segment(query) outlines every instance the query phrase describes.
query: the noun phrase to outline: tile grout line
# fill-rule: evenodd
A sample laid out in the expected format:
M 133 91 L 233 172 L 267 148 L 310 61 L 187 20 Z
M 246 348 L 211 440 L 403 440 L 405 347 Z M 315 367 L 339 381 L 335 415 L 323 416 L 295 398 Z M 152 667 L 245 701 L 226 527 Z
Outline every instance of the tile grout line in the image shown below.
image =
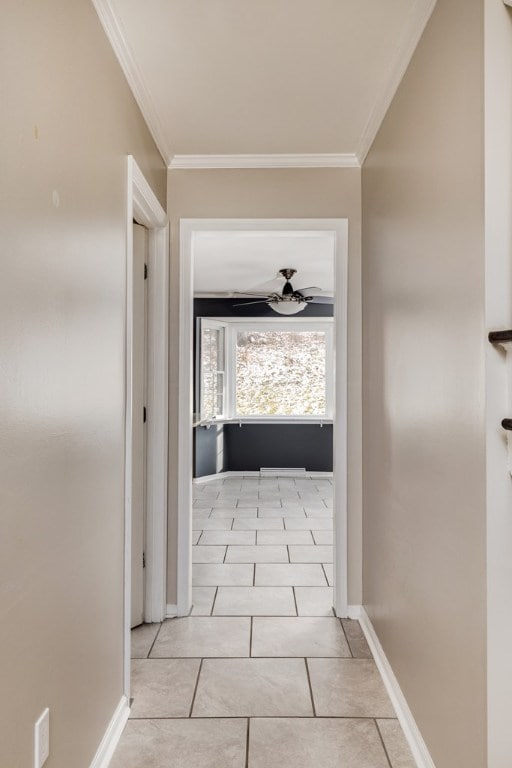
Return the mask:
M 342 617 L 338 618 L 341 628 L 347 644 L 347 646 L 351 655 L 351 658 L 355 658 L 352 649 L 349 639 L 344 627 Z
M 148 652 L 148 654 L 146 658 L 149 659 L 150 655 L 153 650 L 154 646 L 161 631 L 164 622 L 161 622 L 154 639 Z
M 202 658 L 201 658 L 199 666 L 198 671 L 196 682 L 193 693 L 189 714 L 189 720 L 192 716 L 192 713 L 198 687 L 199 681 L 200 676 L 204 659 Z
M 325 579 L 327 583 L 327 586 L 331 586 L 327 577 L 327 574 L 325 570 L 324 563 L 320 563 Z
M 312 686 L 311 681 L 309 668 L 307 658 L 305 657 L 304 659 L 306 671 L 308 682 L 311 700 L 313 712 L 313 717 L 317 717 L 315 704 L 314 702 Z
M 393 766 L 381 732 L 378 723 L 377 718 L 372 718 L 373 720 L 378 734 L 384 751 L 390 768 L 393 768 Z
M 219 588 L 217 585 L 214 597 L 210 614 L 210 616 L 211 616 L 215 615 L 213 613 L 218 593 Z
M 245 768 L 249 768 L 249 754 L 250 732 L 250 717 L 248 717 L 247 720 L 247 724 L 246 745 L 246 753 Z
M 251 616 L 250 619 L 250 633 L 249 652 L 249 658 L 252 658 L 252 649 L 253 629 L 253 616 Z
M 294 601 L 295 605 L 296 615 L 299 616 L 298 609 L 297 601 L 296 596 L 295 586 L 293 586 L 292 589 Z

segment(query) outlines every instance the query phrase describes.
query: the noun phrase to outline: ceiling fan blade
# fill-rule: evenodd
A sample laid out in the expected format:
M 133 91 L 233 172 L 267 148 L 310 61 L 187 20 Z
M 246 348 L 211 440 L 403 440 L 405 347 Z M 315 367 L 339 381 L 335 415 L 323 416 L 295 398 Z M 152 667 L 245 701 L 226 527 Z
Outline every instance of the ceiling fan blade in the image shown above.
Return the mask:
M 269 292 L 259 291 L 261 292 L 249 291 L 244 291 L 234 290 L 228 292 L 234 296 L 241 297 L 246 296 L 251 297 L 253 296 L 263 298 L 269 298 Z
M 324 294 L 324 290 L 322 288 L 314 286 L 313 286 L 308 287 L 295 289 L 297 293 L 298 292 L 308 296 L 320 294 Z
M 261 300 L 253 301 L 249 301 L 241 303 L 236 304 L 232 305 L 235 307 L 239 307 L 257 304 L 265 303 L 269 303 L 267 299 L 259 299 Z
M 329 304 L 334 304 L 334 296 L 310 296 L 305 298 L 308 303 Z

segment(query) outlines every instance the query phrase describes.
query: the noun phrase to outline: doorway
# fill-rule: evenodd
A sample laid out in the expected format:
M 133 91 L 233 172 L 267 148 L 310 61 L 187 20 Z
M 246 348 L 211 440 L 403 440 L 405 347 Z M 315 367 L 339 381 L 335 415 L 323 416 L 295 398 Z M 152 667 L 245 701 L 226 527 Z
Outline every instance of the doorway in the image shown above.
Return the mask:
M 194 290 L 193 282 L 195 253 L 199 237 L 207 233 L 232 232 L 252 234 L 272 233 L 277 236 L 281 233 L 292 233 L 296 236 L 307 236 L 324 234 L 333 239 L 334 281 L 334 337 L 333 377 L 334 493 L 334 607 L 337 616 L 348 616 L 347 583 L 347 514 L 346 503 L 347 475 L 346 430 L 347 412 L 347 221 L 343 219 L 241 220 L 181 220 L 180 279 L 180 402 L 178 487 L 179 501 L 178 542 L 178 616 L 188 615 L 192 605 L 192 448 L 193 378 L 193 345 L 194 327 L 193 312 Z
M 127 156 L 127 201 L 126 222 L 127 252 L 126 297 L 126 392 L 125 415 L 125 500 L 124 583 L 124 687 L 126 699 L 130 698 L 130 669 L 132 610 L 135 624 L 141 619 L 146 623 L 161 622 L 165 616 L 167 561 L 166 533 L 167 529 L 168 393 L 169 233 L 168 218 L 133 157 Z M 141 258 L 133 234 L 146 254 Z M 144 281 L 144 260 L 147 268 Z M 138 522 L 136 528 L 132 524 L 134 519 Z M 142 548 L 145 563 L 140 557 Z

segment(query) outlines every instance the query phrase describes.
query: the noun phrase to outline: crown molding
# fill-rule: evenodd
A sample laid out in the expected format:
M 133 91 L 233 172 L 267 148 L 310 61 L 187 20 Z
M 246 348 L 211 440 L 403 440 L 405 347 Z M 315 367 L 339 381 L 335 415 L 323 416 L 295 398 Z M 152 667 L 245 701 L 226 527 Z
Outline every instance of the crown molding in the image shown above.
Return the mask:
M 158 113 L 155 107 L 153 99 L 136 62 L 121 22 L 116 13 L 110 0 L 91 0 L 107 37 L 116 56 L 130 88 L 145 120 L 151 134 L 164 161 L 168 165 L 172 156 Z
M 390 67 L 387 82 L 382 93 L 373 108 L 365 128 L 356 154 L 362 166 L 363 164 L 407 69 L 417 46 L 433 11 L 437 0 L 416 0 L 409 13 L 397 48 Z
M 385 88 L 371 111 L 356 153 L 254 154 L 198 155 L 173 155 L 149 89 L 136 62 L 121 21 L 117 16 L 111 0 L 91 0 L 108 39 L 156 144 L 169 170 L 276 168 L 358 168 L 362 166 L 394 97 L 436 4 L 436 0 L 416 0 L 409 13 L 397 48 L 391 63 Z M 504 0 L 505 4 L 512 5 L 512 0 Z
M 216 155 L 212 154 L 206 155 L 174 155 L 169 164 L 169 170 L 214 169 L 289 168 L 359 168 L 360 164 L 358 157 L 354 154 L 337 154 L 333 153 L 321 154 L 236 154 Z

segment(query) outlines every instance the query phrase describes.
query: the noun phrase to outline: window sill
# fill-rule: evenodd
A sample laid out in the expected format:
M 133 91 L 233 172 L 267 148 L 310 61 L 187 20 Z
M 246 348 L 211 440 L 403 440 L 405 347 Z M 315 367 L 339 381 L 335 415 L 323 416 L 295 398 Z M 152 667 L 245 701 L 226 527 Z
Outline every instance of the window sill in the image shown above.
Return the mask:
M 208 428 L 220 424 L 238 424 L 239 426 L 246 425 L 275 424 L 320 425 L 320 426 L 332 424 L 334 419 L 328 417 L 324 418 L 316 417 L 284 417 L 251 417 L 229 418 L 220 418 L 212 420 L 201 420 L 192 422 L 194 427 L 204 427 Z

